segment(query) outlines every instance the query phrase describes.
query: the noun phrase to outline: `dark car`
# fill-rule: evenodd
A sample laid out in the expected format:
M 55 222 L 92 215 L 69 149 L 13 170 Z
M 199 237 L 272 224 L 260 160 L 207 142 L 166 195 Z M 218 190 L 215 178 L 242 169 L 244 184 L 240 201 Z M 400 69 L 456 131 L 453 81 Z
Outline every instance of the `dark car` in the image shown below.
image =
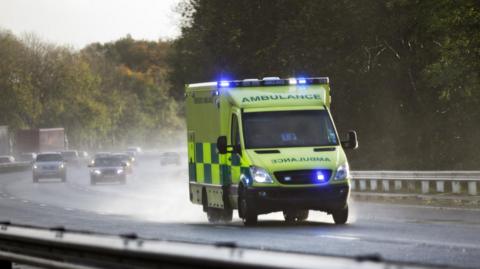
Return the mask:
M 77 166 L 80 164 L 80 160 L 78 152 L 75 150 L 70 150 L 66 151 L 62 151 L 61 154 L 65 162 L 66 162 L 70 165 L 74 165 Z
M 125 184 L 127 179 L 127 167 L 126 163 L 119 158 L 114 156 L 107 156 L 94 159 L 93 164 L 87 165 L 91 168 L 90 171 L 90 180 L 92 186 L 99 182 L 119 182 Z
M 17 157 L 17 161 L 24 162 L 28 162 L 33 163 L 35 161 L 37 154 L 32 152 L 27 152 L 29 153 L 24 153 L 20 154 L 18 158 Z
M 181 155 L 175 152 L 166 152 L 162 154 L 160 159 L 161 165 L 166 165 L 171 164 L 180 165 L 181 163 L 180 156 Z
M 120 160 L 126 164 L 126 166 L 125 168 L 127 173 L 130 174 L 133 172 L 133 165 L 135 158 L 128 155 L 129 154 L 123 153 L 116 153 L 111 155 L 113 157 L 119 158 Z

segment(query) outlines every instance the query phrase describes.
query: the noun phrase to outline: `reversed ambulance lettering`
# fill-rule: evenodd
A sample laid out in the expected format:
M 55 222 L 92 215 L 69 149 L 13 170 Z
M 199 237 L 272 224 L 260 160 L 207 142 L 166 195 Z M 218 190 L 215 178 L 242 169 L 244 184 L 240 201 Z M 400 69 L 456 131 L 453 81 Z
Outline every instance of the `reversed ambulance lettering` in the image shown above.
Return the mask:
M 274 159 L 273 158 L 272 163 L 277 164 L 285 163 L 302 162 L 328 162 L 332 161 L 328 158 L 326 157 L 303 157 L 297 158 L 291 157 L 293 158 L 288 158 Z
M 291 94 L 285 95 L 275 94 L 273 95 L 268 95 L 256 96 L 244 97 L 243 96 L 242 103 L 253 102 L 265 101 L 280 100 L 298 100 L 302 99 L 307 100 L 322 100 L 321 96 L 317 94 Z

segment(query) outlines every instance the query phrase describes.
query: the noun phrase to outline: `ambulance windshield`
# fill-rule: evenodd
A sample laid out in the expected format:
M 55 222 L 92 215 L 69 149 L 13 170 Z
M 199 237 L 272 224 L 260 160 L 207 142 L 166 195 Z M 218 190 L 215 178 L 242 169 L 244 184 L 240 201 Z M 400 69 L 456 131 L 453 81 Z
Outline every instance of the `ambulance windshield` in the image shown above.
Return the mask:
M 245 142 L 245 148 L 267 148 L 290 147 L 308 147 L 321 146 L 338 145 L 338 140 L 330 116 L 326 110 L 303 110 L 301 111 L 256 112 L 246 113 L 243 114 L 243 126 Z

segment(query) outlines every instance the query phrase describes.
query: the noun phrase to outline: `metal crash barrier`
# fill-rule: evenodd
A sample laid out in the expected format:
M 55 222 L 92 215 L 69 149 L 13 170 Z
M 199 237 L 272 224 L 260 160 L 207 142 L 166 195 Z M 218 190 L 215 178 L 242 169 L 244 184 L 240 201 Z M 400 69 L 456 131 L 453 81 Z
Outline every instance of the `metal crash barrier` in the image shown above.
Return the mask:
M 449 193 L 457 195 L 463 195 L 474 196 L 478 195 L 478 184 L 480 181 L 480 171 L 354 171 L 352 174 L 351 186 L 353 192 L 372 192 L 395 193 L 430 194 L 436 194 Z
M 252 249 L 238 247 L 234 242 L 220 242 L 209 244 L 200 244 L 143 239 L 134 234 L 110 235 L 70 231 L 62 227 L 50 228 L 42 228 L 14 225 L 7 222 L 0 223 L 0 265 L 4 268 L 11 267 L 12 262 L 46 268 L 73 268 L 78 269 L 101 268 L 264 268 L 317 268 L 321 267 L 330 268 L 367 268 L 371 269 L 390 268 L 431 268 L 422 266 L 385 261 L 378 257 L 362 256 L 345 257 L 313 255 Z

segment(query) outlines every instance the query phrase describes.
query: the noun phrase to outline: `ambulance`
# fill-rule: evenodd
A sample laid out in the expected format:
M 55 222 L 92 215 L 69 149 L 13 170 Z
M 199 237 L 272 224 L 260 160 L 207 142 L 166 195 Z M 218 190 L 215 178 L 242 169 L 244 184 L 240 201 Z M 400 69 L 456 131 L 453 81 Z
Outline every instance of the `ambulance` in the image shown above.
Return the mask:
M 310 210 L 322 211 L 332 215 L 335 224 L 346 224 L 348 217 L 348 199 L 350 191 L 350 175 L 349 166 L 344 149 L 356 149 L 358 145 L 356 131 L 349 131 L 345 140 L 341 141 L 334 125 L 330 111 L 331 97 L 328 77 L 300 78 L 281 79 L 277 77 L 269 77 L 261 79 L 229 80 L 186 85 L 186 116 L 188 136 L 189 194 L 192 203 L 201 205 L 210 223 L 232 221 L 233 210 L 238 210 L 238 215 L 245 225 L 256 225 L 259 215 L 282 211 L 286 221 L 292 222 L 306 221 Z

